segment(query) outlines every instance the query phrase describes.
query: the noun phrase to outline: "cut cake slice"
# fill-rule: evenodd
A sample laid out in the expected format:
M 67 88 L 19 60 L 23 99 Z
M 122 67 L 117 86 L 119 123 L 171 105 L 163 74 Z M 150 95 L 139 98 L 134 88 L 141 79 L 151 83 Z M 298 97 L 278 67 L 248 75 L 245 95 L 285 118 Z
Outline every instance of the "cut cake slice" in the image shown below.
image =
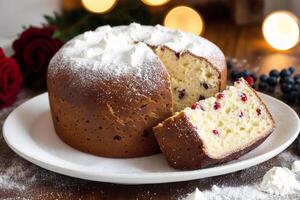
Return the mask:
M 167 159 L 169 165 L 177 169 L 196 169 L 203 168 L 235 159 L 255 148 L 260 144 L 271 134 L 274 129 L 275 125 L 274 121 L 267 107 L 256 93 L 254 89 L 250 87 L 246 81 L 242 78 L 234 83 L 234 86 L 230 86 L 222 92 L 218 93 L 213 97 L 202 100 L 192 105 L 191 108 L 187 108 L 162 122 L 154 128 L 155 135 L 162 151 Z

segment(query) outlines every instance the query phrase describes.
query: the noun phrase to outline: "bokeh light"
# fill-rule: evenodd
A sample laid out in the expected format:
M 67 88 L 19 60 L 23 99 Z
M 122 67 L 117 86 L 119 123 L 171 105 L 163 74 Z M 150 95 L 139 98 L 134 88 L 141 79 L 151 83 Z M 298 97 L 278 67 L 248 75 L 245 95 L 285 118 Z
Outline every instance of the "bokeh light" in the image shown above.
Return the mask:
M 203 19 L 199 13 L 193 9 L 189 7 L 185 6 L 179 6 L 170 10 L 165 17 L 164 21 L 164 25 L 167 27 L 174 29 L 180 29 L 180 30 L 196 34 L 196 35 L 200 35 L 203 31 L 204 27 L 204 23 Z
M 143 0 L 141 1 L 147 5 L 152 6 L 160 6 L 165 4 L 169 2 L 171 0 Z
M 297 17 L 290 12 L 286 11 L 277 11 L 268 15 L 264 20 L 262 28 L 264 38 L 270 46 L 279 50 L 287 50 L 293 47 L 298 43 L 299 39 L 299 30 L 298 21 Z
M 118 0 L 81 0 L 84 7 L 86 9 L 91 12 L 98 13 L 104 13 L 109 11 L 116 5 L 117 1 Z

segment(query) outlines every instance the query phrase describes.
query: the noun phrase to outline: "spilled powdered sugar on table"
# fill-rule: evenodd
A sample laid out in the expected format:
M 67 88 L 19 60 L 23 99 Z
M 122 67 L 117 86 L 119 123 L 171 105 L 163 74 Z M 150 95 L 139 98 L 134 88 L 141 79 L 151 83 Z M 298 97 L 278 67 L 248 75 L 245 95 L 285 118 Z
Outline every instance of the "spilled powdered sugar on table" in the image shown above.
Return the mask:
M 277 200 L 300 199 L 300 193 L 291 194 L 286 196 L 279 196 L 271 195 L 259 191 L 256 186 L 260 183 L 264 174 L 274 166 L 286 167 L 290 168 L 293 162 L 300 159 L 293 151 L 293 145 L 283 152 L 274 158 L 261 164 L 241 171 L 226 175 L 197 180 L 177 183 L 142 185 L 121 185 L 88 181 L 65 176 L 48 171 L 28 162 L 17 155 L 7 146 L 2 135 L 2 126 L 6 117 L 16 107 L 36 94 L 29 91 L 22 91 L 17 102 L 11 107 L 0 110 L 0 124 L 1 128 L 0 141 L 0 199 L 91 199 L 96 196 L 100 199 L 113 199 L 130 194 L 130 199 L 161 199 L 165 196 L 173 200 L 179 199 L 194 191 L 198 187 L 204 194 L 207 199 L 212 200 L 230 200 L 256 199 Z M 296 177 L 300 180 L 300 174 Z M 118 196 L 114 195 L 118 192 Z

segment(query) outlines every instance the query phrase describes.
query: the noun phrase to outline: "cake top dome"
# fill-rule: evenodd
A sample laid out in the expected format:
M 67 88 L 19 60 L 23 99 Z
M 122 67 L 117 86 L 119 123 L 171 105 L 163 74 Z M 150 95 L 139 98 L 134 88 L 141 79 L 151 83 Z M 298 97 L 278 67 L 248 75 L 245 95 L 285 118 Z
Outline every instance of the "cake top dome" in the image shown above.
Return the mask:
M 54 74 L 60 72 L 62 67 L 63 69 L 81 74 L 80 78 L 86 82 L 96 77 L 100 74 L 103 79 L 116 79 L 121 76 L 127 76 L 129 75 L 149 83 L 147 87 L 155 87 L 155 83 L 159 82 L 160 76 L 154 73 L 153 70 L 160 71 L 156 69 L 158 64 L 153 63 L 161 63 L 157 56 L 150 47 L 164 46 L 178 53 L 188 52 L 198 57 L 201 57 L 209 61 L 214 67 L 220 71 L 225 67 L 225 61 L 224 56 L 218 47 L 204 38 L 177 30 L 173 30 L 160 25 L 152 26 L 146 26 L 135 23 L 125 26 L 120 26 L 112 27 L 108 25 L 100 27 L 93 31 L 89 31 L 77 36 L 65 44 L 53 58 L 49 66 Z M 91 70 L 94 73 L 84 73 Z
M 92 68 L 94 69 L 101 68 L 107 65 L 111 66 L 113 64 L 124 66 L 131 67 L 139 66 L 144 63 L 147 59 L 152 59 L 156 56 L 147 45 L 154 46 L 165 46 L 177 52 L 182 53 L 187 51 L 197 56 L 205 58 L 211 62 L 216 68 L 224 66 L 223 61 L 224 56 L 218 47 L 204 38 L 178 30 L 173 30 L 160 25 L 152 26 L 145 26 L 135 23 L 133 23 L 127 26 L 120 26 L 112 27 L 108 25 L 99 27 L 94 31 L 88 31 L 74 38 L 64 45 L 58 54 L 62 54 L 66 57 L 72 58 L 72 60 L 80 62 L 81 61 L 87 60 L 95 62 L 102 62 Z

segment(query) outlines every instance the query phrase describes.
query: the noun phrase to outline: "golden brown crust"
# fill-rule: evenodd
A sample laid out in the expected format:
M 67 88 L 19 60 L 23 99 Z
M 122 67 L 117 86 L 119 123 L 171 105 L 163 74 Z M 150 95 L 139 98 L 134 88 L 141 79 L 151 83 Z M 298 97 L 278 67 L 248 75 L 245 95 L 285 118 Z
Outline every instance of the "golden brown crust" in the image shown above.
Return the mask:
M 152 73 L 157 73 L 162 82 L 161 86 L 152 91 L 146 91 L 142 88 L 136 87 L 134 92 L 129 86 L 135 81 L 134 77 L 126 76 L 117 81 L 109 81 L 105 80 L 99 75 L 98 79 L 93 84 L 85 85 L 77 84 L 80 74 L 62 70 L 58 73 L 52 72 L 53 66 L 50 65 L 48 75 L 48 88 L 51 111 L 55 129 L 61 139 L 71 146 L 82 151 L 92 153 L 100 156 L 126 158 L 150 155 L 158 152 L 159 148 L 152 131 L 152 127 L 172 114 L 172 101 L 169 76 L 166 70 L 161 66 L 157 67 L 158 71 Z M 92 73 L 97 76 L 96 72 L 93 71 L 85 73 Z M 157 61 L 156 65 L 161 65 Z
M 255 148 L 259 145 L 272 133 L 273 129 L 272 129 L 262 138 L 261 138 L 249 146 L 243 149 L 233 153 L 229 155 L 219 159 L 215 159 L 206 154 L 202 141 L 197 132 L 195 127 L 189 122 L 188 117 L 184 112 L 180 112 L 179 114 L 169 118 L 162 123 L 164 124 L 160 124 L 153 129 L 156 137 L 161 149 L 165 156 L 170 166 L 176 169 L 185 170 L 191 170 L 203 168 L 227 162 L 236 159 L 250 151 Z

